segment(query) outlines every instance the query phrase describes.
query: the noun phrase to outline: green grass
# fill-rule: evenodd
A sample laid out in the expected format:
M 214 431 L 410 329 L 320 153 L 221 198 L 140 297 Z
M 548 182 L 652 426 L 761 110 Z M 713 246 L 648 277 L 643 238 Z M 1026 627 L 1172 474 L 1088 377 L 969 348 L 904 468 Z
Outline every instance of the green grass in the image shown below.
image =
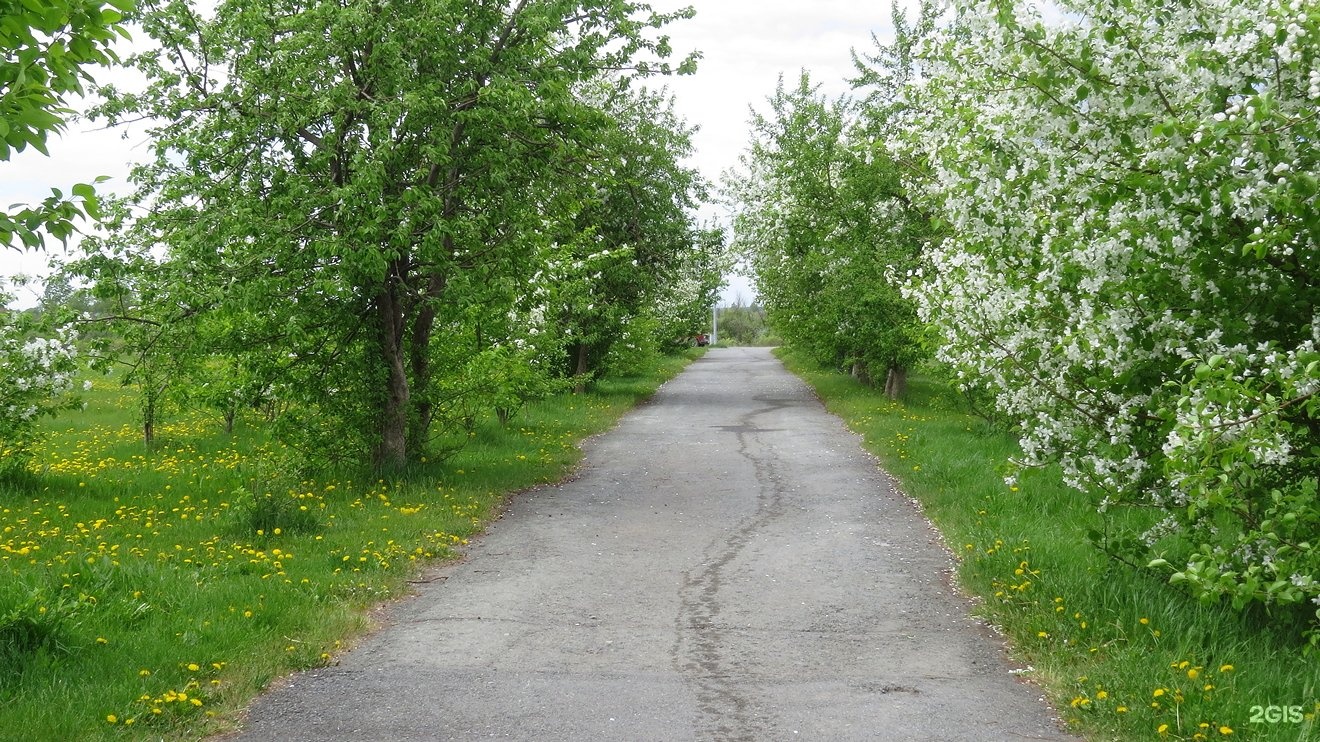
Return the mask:
M 1089 497 L 1063 486 L 1057 471 L 1034 471 L 1009 488 L 999 471 L 1016 449 L 1011 437 L 963 411 L 955 393 L 934 379 L 915 376 L 904 404 L 891 403 L 877 391 L 843 375 L 815 368 L 790 354 L 782 354 L 790 368 L 812 384 L 831 411 L 842 417 L 925 510 L 958 558 L 962 588 L 978 600 L 978 613 L 1009 637 L 1016 662 L 1031 669 L 1023 675 L 1043 688 L 1070 728 L 1092 740 L 1212 739 L 1320 740 L 1320 661 L 1302 656 L 1298 637 L 1263 615 L 1242 616 L 1222 607 L 1201 605 L 1155 577 L 1112 560 L 1091 543 L 1087 532 L 1104 529 L 1104 522 Z M 1302 707 L 1300 723 L 1270 720 L 1266 707 Z M 1125 512 L 1112 518 L 1143 518 L 1144 514 Z
M 699 353 L 686 356 L 662 359 L 632 377 L 600 380 L 583 396 L 566 395 L 527 405 L 506 427 L 483 419 L 465 450 L 441 463 L 423 463 L 387 479 L 345 471 L 296 480 L 275 465 L 286 455 L 256 421 L 244 421 L 230 437 L 218 421 L 184 414 L 157 428 L 158 443 L 147 451 L 133 423 L 136 407 L 132 393 L 102 379 L 87 396 L 88 409 L 53 422 L 33 477 L 22 483 L 0 484 L 0 726 L 0 737 L 25 740 L 188 739 L 232 728 L 238 711 L 271 680 L 294 670 L 325 665 L 370 627 L 369 607 L 405 593 L 419 570 L 452 556 L 494 515 L 510 492 L 564 478 L 580 460 L 579 441 L 606 428 Z

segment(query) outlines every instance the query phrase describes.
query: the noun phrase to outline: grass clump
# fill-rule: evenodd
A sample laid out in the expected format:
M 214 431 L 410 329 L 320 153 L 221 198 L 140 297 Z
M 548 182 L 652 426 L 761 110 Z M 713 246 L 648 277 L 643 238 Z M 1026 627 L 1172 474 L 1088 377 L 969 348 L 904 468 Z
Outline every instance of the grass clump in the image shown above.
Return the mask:
M 1017 449 L 1013 437 L 985 420 L 966 414 L 960 397 L 937 378 L 914 376 L 904 404 L 889 402 L 879 391 L 784 352 L 787 365 L 813 385 L 829 409 L 841 417 L 925 511 L 959 560 L 960 585 L 978 600 L 978 614 L 1005 633 L 1026 677 L 1043 687 L 1069 727 L 1095 740 L 1210 740 L 1228 738 L 1295 742 L 1320 738 L 1320 663 L 1304 656 L 1295 628 L 1262 612 L 1241 614 L 1224 605 L 1205 605 L 1168 585 L 1163 577 L 1115 560 L 1100 547 L 1119 519 L 1145 519 L 1151 515 L 1134 509 L 1101 514 L 1087 495 L 1064 486 L 1057 470 L 1030 471 L 1010 486 L 999 472 Z
M 691 357 L 659 358 L 627 378 L 602 379 L 584 395 L 560 395 L 528 404 L 505 426 L 494 413 L 475 419 L 468 445 L 445 461 L 423 461 L 386 477 L 361 470 L 322 470 L 308 477 L 278 464 L 297 455 L 273 442 L 262 420 L 237 419 L 232 435 L 215 419 L 185 414 L 158 423 L 156 445 L 143 447 L 132 390 L 98 381 L 87 395 L 88 409 L 48 424 L 46 441 L 36 454 L 30 477 L 0 483 L 0 730 L 13 739 L 193 739 L 232 728 L 238 711 L 271 680 L 295 670 L 327 665 L 367 628 L 370 606 L 405 593 L 418 571 L 454 555 L 488 521 L 511 492 L 564 478 L 580 460 L 579 441 L 601 431 L 684 366 Z

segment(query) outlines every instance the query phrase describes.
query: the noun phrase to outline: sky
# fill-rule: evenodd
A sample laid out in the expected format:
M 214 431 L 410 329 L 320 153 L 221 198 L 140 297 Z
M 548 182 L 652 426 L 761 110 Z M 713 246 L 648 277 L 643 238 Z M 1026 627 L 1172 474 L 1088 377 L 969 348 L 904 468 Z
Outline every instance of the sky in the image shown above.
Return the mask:
M 695 19 L 673 23 L 666 30 L 679 57 L 694 49 L 703 53 L 697 74 L 665 81 L 675 97 L 677 110 L 690 124 L 698 125 L 693 162 L 710 181 L 717 183 L 722 172 L 735 166 L 748 141 L 749 108 L 754 105 L 763 110 L 781 74 L 791 83 L 804 68 L 828 95 L 848 92 L 847 80 L 853 73 L 850 50 L 870 51 L 873 32 L 883 40 L 891 37 L 889 2 L 855 0 L 651 0 L 658 11 L 693 5 L 697 12 Z M 63 135 L 49 141 L 50 158 L 29 150 L 0 165 L 0 205 L 39 202 L 54 186 L 66 190 L 74 183 L 90 182 L 99 175 L 111 178 L 99 187 L 103 191 L 127 190 L 126 176 L 131 162 L 148 156 L 142 128 L 106 131 L 91 123 L 74 121 Z M 0 250 L 0 275 L 42 275 L 49 256 Z M 720 304 L 751 303 L 756 294 L 746 278 L 730 275 Z M 11 289 L 19 306 L 32 305 L 40 295 L 40 287 Z M 702 214 L 705 218 L 722 219 L 722 210 L 712 207 Z M 51 252 L 61 252 L 57 242 Z

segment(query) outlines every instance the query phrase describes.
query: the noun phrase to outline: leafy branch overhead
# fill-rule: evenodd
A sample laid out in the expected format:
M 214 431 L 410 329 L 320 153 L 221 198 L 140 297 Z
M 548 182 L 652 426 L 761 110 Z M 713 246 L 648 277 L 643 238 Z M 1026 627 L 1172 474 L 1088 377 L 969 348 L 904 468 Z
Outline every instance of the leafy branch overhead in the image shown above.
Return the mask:
M 113 48 L 115 40 L 129 36 L 121 23 L 132 7 L 131 0 L 44 0 L 40 2 L 7 2 L 0 20 L 0 163 L 30 147 L 47 156 L 49 135 L 61 133 L 72 111 L 69 96 L 81 96 L 92 77 L 88 68 L 110 65 L 118 61 Z M 0 212 L 0 247 L 42 247 L 47 233 L 64 242 L 74 231 L 74 219 L 84 216 L 99 219 L 99 205 L 93 188 L 87 184 L 72 185 L 71 198 L 58 189 L 41 204 Z

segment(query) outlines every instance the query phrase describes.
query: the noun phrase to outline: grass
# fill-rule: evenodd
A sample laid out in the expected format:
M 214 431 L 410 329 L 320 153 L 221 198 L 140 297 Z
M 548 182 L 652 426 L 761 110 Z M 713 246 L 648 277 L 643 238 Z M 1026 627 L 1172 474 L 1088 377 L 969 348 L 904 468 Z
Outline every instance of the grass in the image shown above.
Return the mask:
M 86 411 L 53 422 L 36 470 L 26 482 L 0 484 L 0 728 L 2 737 L 27 740 L 190 739 L 233 728 L 239 710 L 270 681 L 295 670 L 327 665 L 370 626 L 369 607 L 405 593 L 419 570 L 451 557 L 494 515 L 510 492 L 564 478 L 580 460 L 579 440 L 603 430 L 686 364 L 694 354 L 659 360 L 633 377 L 601 380 L 584 396 L 566 395 L 527 405 L 506 427 L 484 419 L 463 451 L 442 463 L 422 463 L 388 480 L 346 471 L 293 479 L 275 464 L 285 455 L 256 422 L 246 421 L 228 436 L 218 421 L 185 414 L 157 428 L 158 444 L 147 451 L 132 420 L 136 406 L 132 395 L 112 382 L 96 381 Z
M 1228 738 L 1295 742 L 1320 739 L 1320 661 L 1302 656 L 1298 638 L 1261 615 L 1241 615 L 1221 606 L 1204 606 L 1154 577 L 1108 558 L 1086 535 L 1106 525 L 1090 498 L 1063 485 L 1057 471 L 1035 471 L 1010 488 L 998 472 L 1016 447 L 1011 437 L 963 411 L 956 394 L 934 379 L 916 376 L 904 404 L 890 403 L 880 392 L 843 375 L 816 368 L 787 352 L 783 356 L 791 369 L 811 383 L 831 411 L 843 418 L 924 510 L 959 559 L 960 585 L 978 601 L 978 613 L 1007 636 L 1026 677 L 1043 688 L 1069 728 L 1091 740 L 1210 740 Z M 1139 519 L 1143 515 L 1126 512 L 1111 517 Z

